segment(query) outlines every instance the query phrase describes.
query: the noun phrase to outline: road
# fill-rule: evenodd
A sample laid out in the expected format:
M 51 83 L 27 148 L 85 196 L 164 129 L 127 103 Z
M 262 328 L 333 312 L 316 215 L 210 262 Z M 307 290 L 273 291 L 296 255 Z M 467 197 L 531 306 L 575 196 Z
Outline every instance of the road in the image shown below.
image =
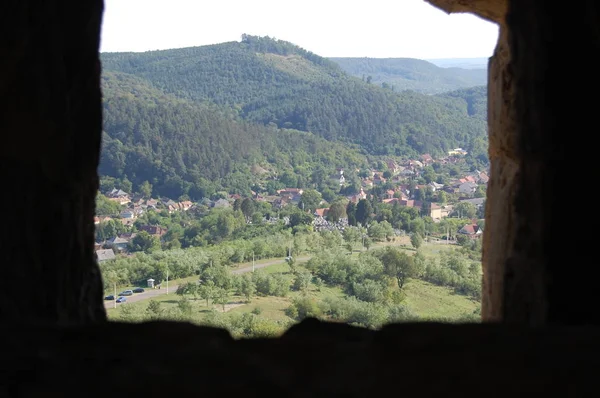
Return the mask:
M 147 289 L 142 293 L 138 293 L 127 297 L 127 303 L 135 302 L 149 299 L 160 295 L 167 294 L 166 283 L 164 283 L 161 289 Z M 255 270 L 267 267 L 273 265 L 279 264 L 285 261 L 281 259 L 275 259 L 270 261 L 255 265 Z M 242 274 L 249 272 L 252 272 L 252 266 L 245 267 L 234 270 L 231 273 L 235 275 Z M 169 284 L 169 294 L 175 294 L 178 287 L 178 285 Z M 105 308 L 107 309 L 114 308 L 114 301 L 105 301 Z M 310 259 L 310 256 L 302 256 L 297 258 L 297 261 L 306 261 Z

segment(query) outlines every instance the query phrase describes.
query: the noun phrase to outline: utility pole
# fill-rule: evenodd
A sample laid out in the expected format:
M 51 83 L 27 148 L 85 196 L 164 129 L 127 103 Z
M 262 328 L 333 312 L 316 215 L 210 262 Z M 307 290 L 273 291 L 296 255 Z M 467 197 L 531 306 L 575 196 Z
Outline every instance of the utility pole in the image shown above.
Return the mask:
M 253 250 L 252 265 L 252 272 L 256 271 L 255 270 L 255 254 Z
M 114 307 L 115 309 L 117 305 L 116 301 L 117 299 L 116 286 L 116 282 L 113 282 L 114 288 L 114 294 L 113 299 L 114 303 Z
M 167 266 L 166 281 L 166 293 L 168 296 L 169 290 L 169 269 Z

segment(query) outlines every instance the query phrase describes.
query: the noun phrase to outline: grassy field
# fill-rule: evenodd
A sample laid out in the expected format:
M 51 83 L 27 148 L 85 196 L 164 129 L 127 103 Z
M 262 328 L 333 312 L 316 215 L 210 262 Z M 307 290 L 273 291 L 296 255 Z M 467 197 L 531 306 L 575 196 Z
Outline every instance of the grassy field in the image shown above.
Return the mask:
M 455 294 L 451 288 L 439 286 L 420 280 L 411 280 L 406 286 L 406 304 L 410 308 L 423 320 L 431 319 L 456 318 L 466 314 L 472 314 L 481 304 L 465 296 Z
M 421 280 L 410 280 L 405 289 L 406 295 L 405 304 L 422 320 L 441 320 L 456 319 L 472 313 L 480 307 L 479 303 L 465 296 L 456 294 L 450 288 L 437 286 Z M 232 296 L 225 308 L 225 312 L 232 314 L 242 314 L 260 310 L 260 317 L 276 321 L 290 321 L 285 312 L 299 292 L 292 292 L 286 297 L 254 297 L 250 303 L 246 303 L 244 297 Z M 201 324 L 205 315 L 214 309 L 223 311 L 222 306 L 210 303 L 207 308 L 205 300 L 189 298 L 192 309 L 192 320 Z M 180 297 L 173 292 L 168 295 L 155 296 L 153 300 L 160 302 L 162 310 L 166 312 L 176 309 Z M 309 294 L 319 301 L 328 296 L 344 297 L 340 288 L 322 287 L 318 290 L 313 285 Z M 440 252 L 455 250 L 456 246 L 439 244 L 424 244 L 421 251 L 427 256 L 438 256 Z M 280 273 L 291 277 L 289 265 L 281 258 L 281 261 L 263 268 L 258 271 L 270 274 Z M 415 253 L 407 238 L 403 240 L 376 245 L 380 247 L 389 245 L 400 246 L 410 253 Z M 144 313 L 149 303 L 149 299 L 137 302 L 125 304 L 138 313 Z M 109 319 L 119 319 L 123 306 L 119 306 L 115 309 L 107 309 Z M 195 276 L 170 282 L 174 286 L 183 282 L 194 281 L 198 278 Z M 246 268 L 248 264 L 244 264 L 232 269 Z M 273 262 L 274 258 L 257 263 Z M 299 266 L 307 260 L 298 262 Z M 352 254 L 358 255 L 359 251 Z

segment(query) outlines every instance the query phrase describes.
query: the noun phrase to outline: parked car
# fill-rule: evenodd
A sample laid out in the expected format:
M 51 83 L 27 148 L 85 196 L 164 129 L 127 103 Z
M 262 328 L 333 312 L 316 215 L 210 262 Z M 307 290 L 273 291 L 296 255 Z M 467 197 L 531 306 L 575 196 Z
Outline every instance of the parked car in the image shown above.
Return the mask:
M 134 294 L 135 293 L 141 293 L 145 291 L 143 288 L 139 287 L 136 288 L 132 290 Z
M 133 295 L 133 291 L 131 290 L 126 290 L 118 294 L 118 296 L 131 296 Z
M 116 298 L 112 295 L 109 295 L 104 298 L 106 300 L 113 300 Z
M 117 303 L 121 303 L 126 302 L 127 298 L 126 300 L 126 297 L 122 297 L 124 296 L 120 297 L 116 300 Z

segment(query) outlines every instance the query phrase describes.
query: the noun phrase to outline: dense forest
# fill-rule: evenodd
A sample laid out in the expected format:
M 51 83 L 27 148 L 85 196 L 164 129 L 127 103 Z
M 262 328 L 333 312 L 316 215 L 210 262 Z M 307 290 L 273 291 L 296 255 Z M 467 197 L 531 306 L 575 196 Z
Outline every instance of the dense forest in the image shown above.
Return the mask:
M 486 125 L 480 119 L 470 117 L 464 98 L 425 95 L 410 91 L 396 92 L 348 75 L 334 62 L 305 51 L 289 43 L 266 38 L 245 36 L 242 41 L 199 47 L 141 53 L 106 53 L 102 55 L 104 69 L 132 74 L 147 80 L 164 92 L 193 101 L 208 101 L 229 107 L 247 121 L 310 132 L 327 139 L 362 145 L 370 154 L 399 156 L 427 152 L 438 155 L 457 146 L 467 146 L 471 139 L 486 135 Z
M 261 176 L 279 175 L 288 170 L 307 168 L 313 171 L 322 168 L 334 170 L 338 167 L 353 168 L 366 167 L 366 157 L 356 148 L 338 143 L 329 142 L 310 133 L 259 125 L 240 120 L 232 111 L 206 103 L 198 103 L 176 98 L 150 86 L 141 79 L 130 75 L 105 71 L 103 75 L 104 110 L 104 128 L 102 157 L 99 171 L 103 175 L 119 178 L 125 176 L 137 187 L 146 180 L 153 184 L 156 192 L 166 196 L 177 197 L 184 191 L 193 197 L 200 198 L 225 186 L 232 192 L 248 193 L 254 183 L 262 180 Z
M 197 199 L 222 188 L 230 192 L 247 193 L 267 176 L 276 176 L 289 172 L 305 176 L 335 172 L 335 168 L 355 169 L 364 167 L 373 157 L 390 156 L 412 157 L 424 153 L 440 155 L 457 146 L 465 147 L 481 163 L 486 163 L 487 142 L 485 117 L 486 87 L 465 89 L 433 96 L 407 91 L 398 92 L 348 75 L 335 63 L 284 41 L 244 35 L 242 41 L 199 47 L 140 53 L 102 53 L 103 71 L 104 119 L 103 153 L 99 172 L 103 175 L 130 180 L 135 187 L 148 180 L 158 194 L 170 196 L 183 192 Z
M 411 90 L 426 94 L 436 94 L 476 86 L 484 86 L 487 82 L 487 69 L 442 68 L 423 60 L 408 58 L 365 58 L 330 58 L 349 74 L 382 86 L 393 88 L 398 91 Z

